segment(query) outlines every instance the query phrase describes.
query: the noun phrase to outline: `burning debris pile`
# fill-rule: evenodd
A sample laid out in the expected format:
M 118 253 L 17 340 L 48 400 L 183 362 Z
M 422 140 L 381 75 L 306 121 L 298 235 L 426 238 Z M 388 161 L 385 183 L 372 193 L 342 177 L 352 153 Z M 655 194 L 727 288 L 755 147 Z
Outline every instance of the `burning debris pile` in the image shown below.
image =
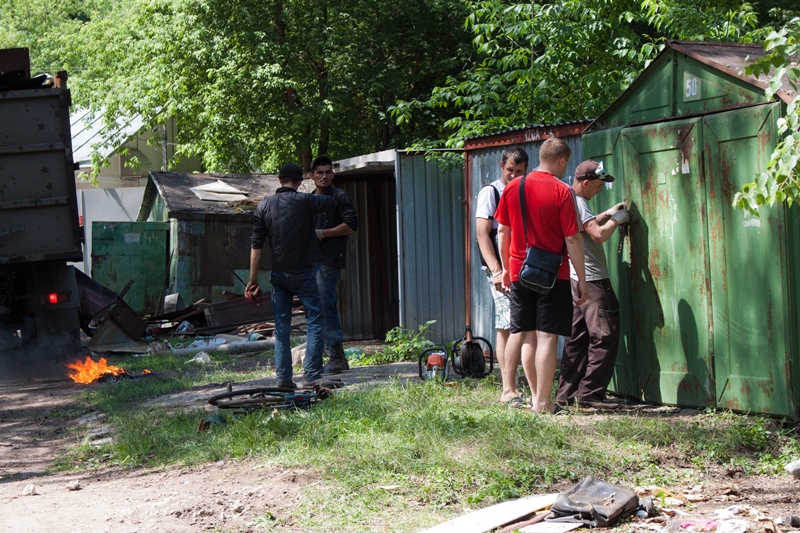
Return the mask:
M 88 355 L 83 362 L 77 361 L 66 365 L 70 370 L 67 375 L 75 382 L 85 384 L 89 384 L 97 382 L 116 381 L 120 379 L 126 378 L 135 379 L 152 373 L 146 369 L 140 374 L 137 374 L 128 372 L 123 368 L 107 364 L 106 358 L 100 358 L 99 362 L 94 362 Z

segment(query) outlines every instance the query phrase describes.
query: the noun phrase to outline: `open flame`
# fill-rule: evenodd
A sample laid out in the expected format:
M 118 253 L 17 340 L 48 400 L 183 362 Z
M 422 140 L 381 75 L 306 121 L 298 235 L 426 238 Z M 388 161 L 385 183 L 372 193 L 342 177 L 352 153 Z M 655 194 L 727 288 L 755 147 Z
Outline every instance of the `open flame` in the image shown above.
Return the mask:
M 66 365 L 70 370 L 67 375 L 75 382 L 85 384 L 89 384 L 106 376 L 118 376 L 126 374 L 126 370 L 116 366 L 107 364 L 106 358 L 100 358 L 99 362 L 94 362 L 88 355 L 83 362 L 78 361 L 74 363 L 70 363 Z M 151 372 L 145 369 L 141 374 L 148 374 Z

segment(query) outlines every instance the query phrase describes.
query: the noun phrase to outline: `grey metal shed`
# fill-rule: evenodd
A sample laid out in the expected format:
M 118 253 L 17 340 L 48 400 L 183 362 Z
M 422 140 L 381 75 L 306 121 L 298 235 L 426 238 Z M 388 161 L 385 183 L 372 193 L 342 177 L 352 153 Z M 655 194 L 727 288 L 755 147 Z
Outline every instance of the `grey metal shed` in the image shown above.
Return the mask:
M 460 166 L 454 168 L 437 159 L 426 158 L 425 154 L 402 150 L 388 150 L 334 162 L 334 185 L 348 191 L 361 217 L 359 231 L 350 239 L 347 268 L 342 275 L 340 286 L 340 312 L 345 329 L 363 332 L 363 338 L 377 338 L 396 325 L 414 330 L 429 320 L 437 320 L 430 328 L 430 337 L 436 342 L 448 342 L 463 336 L 465 311 L 464 278 L 464 173 Z

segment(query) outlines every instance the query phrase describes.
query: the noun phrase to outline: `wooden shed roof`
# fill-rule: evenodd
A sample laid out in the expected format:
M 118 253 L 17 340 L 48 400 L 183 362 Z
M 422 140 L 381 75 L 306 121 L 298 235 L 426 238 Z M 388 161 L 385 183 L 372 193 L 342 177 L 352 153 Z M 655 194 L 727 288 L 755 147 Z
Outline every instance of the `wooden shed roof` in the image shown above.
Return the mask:
M 250 217 L 256 203 L 265 197 L 273 194 L 280 186 L 278 176 L 273 174 L 221 174 L 213 173 L 203 174 L 197 173 L 151 172 L 137 220 L 147 220 L 158 195 L 162 198 L 166 207 L 168 218 L 185 219 L 203 219 L 207 217 L 220 218 L 235 218 Z M 190 189 L 214 183 L 220 181 L 245 193 L 243 202 L 216 201 L 202 200 Z M 299 189 L 304 192 L 312 192 L 314 188 L 313 181 L 305 180 Z

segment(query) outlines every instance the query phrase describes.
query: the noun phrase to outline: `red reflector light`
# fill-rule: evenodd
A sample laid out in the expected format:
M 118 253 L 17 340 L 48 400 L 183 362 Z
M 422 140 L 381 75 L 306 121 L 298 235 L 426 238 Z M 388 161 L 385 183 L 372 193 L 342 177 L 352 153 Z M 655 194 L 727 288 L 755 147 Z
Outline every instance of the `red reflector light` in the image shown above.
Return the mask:
M 53 304 L 57 304 L 58 302 L 58 294 L 56 293 L 50 293 L 49 296 L 49 303 Z

